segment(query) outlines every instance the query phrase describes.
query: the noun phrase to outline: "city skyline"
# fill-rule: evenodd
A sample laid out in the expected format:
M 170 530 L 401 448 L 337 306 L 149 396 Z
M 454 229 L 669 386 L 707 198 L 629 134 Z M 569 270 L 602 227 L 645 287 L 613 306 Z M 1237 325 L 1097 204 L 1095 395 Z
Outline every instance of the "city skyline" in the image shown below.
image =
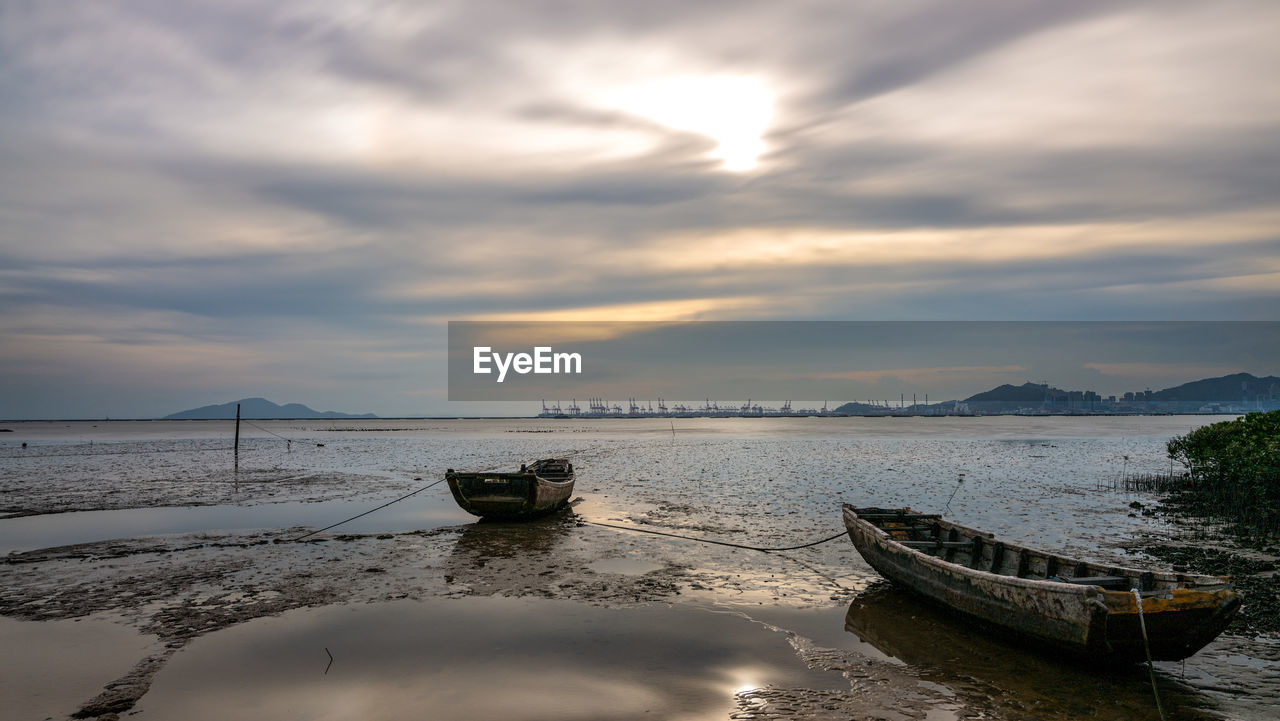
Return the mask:
M 997 408 L 1003 401 L 974 401 L 978 397 L 1007 390 L 1044 389 L 1045 395 L 1018 407 L 1023 410 L 1036 408 L 1121 414 L 1182 412 L 1243 412 L 1274 409 L 1280 402 L 1280 379 L 1273 375 L 1238 374 L 1250 376 L 1246 387 L 1234 393 L 1209 394 L 1194 401 L 1168 401 L 1159 397 L 1167 391 L 1216 379 L 1198 379 L 1173 387 L 1129 391 L 1105 396 L 1091 389 L 1058 388 L 1051 383 L 1004 384 L 960 398 L 933 398 L 912 390 L 901 391 L 896 401 L 890 398 L 789 399 L 785 401 L 759 398 L 731 399 L 705 397 L 701 399 L 654 397 L 539 399 L 538 407 L 529 402 L 486 402 L 487 413 L 455 416 L 404 415 L 391 416 L 354 412 L 350 409 L 317 411 L 304 403 L 277 403 L 264 397 L 250 397 L 178 411 L 155 418 L 125 418 L 116 420 L 217 419 L 235 418 L 240 403 L 250 402 L 245 418 L 416 418 L 555 417 L 564 416 L 613 417 L 632 415 L 670 417 L 713 415 L 858 415 L 838 410 L 843 406 L 866 406 L 896 411 L 904 409 L 915 412 L 954 403 L 951 415 L 1014 412 L 1015 407 Z M 303 415 L 288 415 L 293 410 Z

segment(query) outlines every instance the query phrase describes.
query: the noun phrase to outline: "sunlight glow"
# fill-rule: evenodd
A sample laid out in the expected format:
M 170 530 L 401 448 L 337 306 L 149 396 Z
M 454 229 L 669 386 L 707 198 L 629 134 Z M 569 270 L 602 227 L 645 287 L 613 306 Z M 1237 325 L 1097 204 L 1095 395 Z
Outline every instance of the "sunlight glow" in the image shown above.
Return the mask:
M 686 272 L 709 269 L 721 273 L 733 268 L 828 267 L 865 267 L 871 264 L 1009 262 L 1063 259 L 1085 252 L 1104 253 L 1119 249 L 1192 248 L 1201 245 L 1263 244 L 1272 242 L 1280 213 L 1270 210 L 1205 214 L 1198 218 L 1155 219 L 1140 223 L 1125 222 L 1069 223 L 936 230 L 927 228 L 909 229 L 750 228 L 744 227 L 711 235 L 702 231 L 671 234 L 615 253 L 610 260 L 628 267 L 645 267 L 654 272 Z M 1231 274 L 1227 289 L 1274 287 L 1280 261 L 1254 261 L 1252 275 Z M 1185 285 L 1209 283 L 1204 278 L 1168 280 Z
M 576 322 L 597 321 L 655 322 L 662 321 L 718 320 L 755 315 L 768 318 L 778 307 L 777 300 L 770 295 L 755 296 L 733 296 L 677 299 L 626 304 L 606 304 L 562 309 L 521 311 L 469 315 L 467 320 L 482 321 L 572 321 Z M 441 319 L 431 319 L 436 323 Z
M 628 111 L 651 119 L 672 129 L 691 132 L 709 137 L 718 143 L 711 156 L 723 162 L 722 169 L 740 172 L 755 168 L 766 147 L 762 137 L 772 117 L 774 97 L 765 84 L 756 78 L 729 76 L 701 76 L 676 78 L 636 87 L 622 93 L 615 100 L 616 104 Z

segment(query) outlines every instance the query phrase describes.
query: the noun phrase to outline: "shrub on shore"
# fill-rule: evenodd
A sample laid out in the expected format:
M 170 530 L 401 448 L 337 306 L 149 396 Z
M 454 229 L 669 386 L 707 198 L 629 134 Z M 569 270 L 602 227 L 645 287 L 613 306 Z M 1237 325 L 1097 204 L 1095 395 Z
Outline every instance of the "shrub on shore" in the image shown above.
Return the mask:
M 1168 455 L 1186 466 L 1187 473 L 1175 487 L 1171 501 L 1191 514 L 1227 521 L 1239 534 L 1263 540 L 1280 535 L 1280 410 L 1266 413 L 1250 413 L 1238 419 L 1211 424 L 1172 439 L 1167 444 Z

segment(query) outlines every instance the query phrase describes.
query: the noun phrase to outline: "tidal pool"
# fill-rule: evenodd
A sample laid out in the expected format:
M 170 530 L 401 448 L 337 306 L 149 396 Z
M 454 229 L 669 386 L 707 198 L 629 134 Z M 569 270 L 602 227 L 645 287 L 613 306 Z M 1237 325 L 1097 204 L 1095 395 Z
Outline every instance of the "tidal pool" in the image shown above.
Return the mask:
M 177 654 L 155 680 L 133 718 L 204 720 L 359 719 L 370 721 L 413 718 L 488 720 L 533 719 L 666 719 L 672 721 L 725 718 L 735 709 L 737 696 L 764 687 L 838 690 L 849 686 L 839 673 L 810 669 L 795 655 L 785 636 L 737 615 L 699 608 L 652 606 L 612 609 L 565 601 L 492 597 L 358 605 L 294 611 L 277 618 L 261 619 L 204 637 Z
M 32 622 L 0 617 L 0 633 L 5 653 L 0 655 L 0 710 L 7 719 L 39 719 L 67 717 L 76 711 L 80 702 L 97 694 L 103 686 L 125 673 L 140 658 L 157 645 L 156 639 L 105 618 L 91 617 L 69 620 Z

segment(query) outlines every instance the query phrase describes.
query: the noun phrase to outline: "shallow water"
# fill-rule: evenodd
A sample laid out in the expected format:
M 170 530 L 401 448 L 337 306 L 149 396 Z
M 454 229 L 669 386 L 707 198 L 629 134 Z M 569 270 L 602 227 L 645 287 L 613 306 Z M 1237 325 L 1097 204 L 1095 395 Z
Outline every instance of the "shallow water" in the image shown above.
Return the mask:
M 372 496 L 359 500 L 342 499 L 330 501 L 181 507 L 136 508 L 37 515 L 0 520 L 0 554 L 96 541 L 203 532 L 250 531 L 315 524 L 330 525 L 397 498 L 389 496 Z M 474 517 L 461 510 L 446 493 L 433 495 L 421 494 L 377 512 L 342 525 L 340 530 L 347 533 L 376 533 L 435 528 L 475 521 Z
M 797 608 L 690 605 L 602 608 L 542 599 L 474 598 L 352 606 L 290 612 L 281 618 L 261 619 L 200 640 L 175 656 L 138 707 L 138 718 L 397 718 L 414 717 L 484 719 L 723 719 L 735 711 L 750 711 L 753 695 L 771 692 L 771 703 L 822 715 L 795 714 L 803 718 L 838 718 L 821 712 L 834 701 L 849 708 L 896 710 L 906 718 L 1031 718 L 1060 721 L 1085 717 L 1116 721 L 1159 719 L 1144 668 L 1094 668 L 1028 650 L 981 632 L 881 582 L 843 608 Z M 1228 640 L 1189 660 L 1185 675 L 1177 664 L 1161 664 L 1158 684 L 1167 716 L 1185 720 L 1272 718 L 1274 696 L 1204 682 L 1204 669 L 1229 669 Z M 900 698 L 862 698 L 859 685 L 884 685 L 886 665 L 902 671 L 888 676 Z M 1254 684 L 1275 673 L 1276 663 L 1258 661 Z
M 0 507 L 14 513 L 139 509 L 126 514 L 48 518 L 46 523 L 0 518 L 0 551 L 105 539 L 121 534 L 143 535 L 311 524 L 317 528 L 345 517 L 336 505 L 289 503 L 355 498 L 370 508 L 441 477 L 446 469 L 516 468 L 521 461 L 555 455 L 571 456 L 579 469 L 577 493 L 590 499 L 583 512 L 605 507 L 626 513 L 645 504 L 664 506 L 663 516 L 688 516 L 683 524 L 720 528 L 767 545 L 838 525 L 838 501 L 944 510 L 948 498 L 950 518 L 1028 543 L 1078 552 L 1102 548 L 1122 536 L 1150 528 L 1153 522 L 1117 512 L 1119 496 L 1096 491 L 1122 472 L 1167 469 L 1164 441 L 1216 417 L 691 419 L 378 421 L 262 421 L 243 429 L 238 463 L 230 451 L 230 421 L 19 422 L 0 441 Z M 433 527 L 447 521 L 448 496 L 442 486 L 348 530 L 391 531 Z M 165 508 L 199 504 L 209 510 Z M 255 507 L 271 501 L 276 512 Z
M 839 504 L 914 506 L 1031 546 L 1130 565 L 1147 564 L 1124 550 L 1138 535 L 1172 533 L 1163 520 L 1134 513 L 1128 503 L 1155 499 L 1109 490 L 1120 473 L 1168 470 L 1164 443 L 1217 417 L 1122 418 L 656 419 L 645 420 L 264 421 L 243 429 L 238 469 L 230 453 L 228 422 L 11 423 L 0 444 L 0 508 L 34 516 L 0 519 L 0 552 L 130 536 L 328 525 L 435 481 L 447 469 L 512 468 L 538 457 L 570 456 L 578 469 L 577 504 L 564 517 L 531 524 L 478 524 L 455 507 L 444 484 L 326 534 L 399 532 L 462 525 L 441 556 L 415 560 L 415 570 L 465 598 L 292 612 L 210 633 L 177 654 L 138 708 L 155 719 L 204 713 L 250 718 L 286 707 L 363 715 L 375 697 L 388 697 L 388 718 L 429 702 L 446 718 L 633 718 L 649 709 L 665 718 L 721 718 L 772 703 L 842 707 L 889 687 L 905 694 L 882 703 L 924 703 L 919 717 L 953 718 L 962 712 L 1005 718 L 1154 718 L 1145 676 L 1098 674 L 993 641 L 885 586 L 845 540 L 787 554 L 765 554 L 580 524 L 598 522 L 760 546 L 790 546 L 840 532 Z M 1280 648 L 1272 641 L 1223 637 L 1185 664 L 1159 664 L 1161 689 L 1177 718 L 1270 718 L 1280 690 Z M 674 608 L 596 608 L 579 601 L 493 598 L 489 595 L 569 595 L 585 586 L 589 603 L 618 607 L 657 597 L 677 602 Z M 245 710 L 232 713 L 214 703 L 222 683 L 198 687 L 223 673 L 244 687 Z M 846 680 L 824 668 L 848 664 L 847 653 L 881 670 Z M 300 544 L 285 567 L 343 550 Z M 814 695 L 773 697 L 763 684 L 788 684 L 813 690 Z M 552 669 L 556 692 L 546 692 L 547 675 L 526 671 L 523 658 Z M 476 695 L 493 678 L 511 682 L 511 694 Z M 327 677 L 323 672 L 326 645 L 338 659 Z M 649 666 L 623 666 L 634 650 Z M 825 697 L 833 676 L 847 690 Z M 397 582 L 397 568 L 374 576 Z
M 468 719 L 479 721 L 518 719 L 723 719 L 732 711 L 734 694 L 764 686 L 840 689 L 847 685 L 838 673 L 810 670 L 799 663 L 784 637 L 737 616 L 688 607 L 596 608 L 570 602 L 503 598 L 475 598 L 356 606 L 292 612 L 278 619 L 256 621 L 201 640 L 176 656 L 156 680 L 134 719 L 241 719 Z
M 129 669 L 139 656 L 156 645 L 155 639 L 113 622 L 101 618 L 32 622 L 0 617 L 0 635 L 5 653 L 0 655 L 0 695 L 4 717 L 15 719 L 38 719 L 66 717 L 77 710 L 79 702 L 96 695 L 103 685 L 117 678 Z

